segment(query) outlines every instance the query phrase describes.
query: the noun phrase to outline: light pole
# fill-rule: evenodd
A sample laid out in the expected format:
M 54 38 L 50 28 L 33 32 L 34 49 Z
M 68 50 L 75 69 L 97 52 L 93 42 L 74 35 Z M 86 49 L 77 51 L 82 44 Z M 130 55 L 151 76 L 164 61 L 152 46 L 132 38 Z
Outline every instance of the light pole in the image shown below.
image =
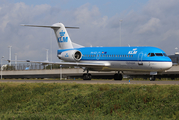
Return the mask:
M 1 80 L 2 78 L 2 60 L 4 57 L 3 55 L 1 58 Z
M 15 70 L 17 70 L 17 53 L 15 53 Z
M 120 23 L 120 47 L 121 45 L 121 25 L 123 20 L 121 18 Z
M 60 80 L 62 80 L 62 65 L 60 65 Z
M 48 61 L 48 49 L 46 49 L 46 61 Z
M 50 50 L 51 54 L 50 52 L 51 62 L 52 60 L 52 29 L 50 33 L 50 40 L 51 38 L 50 43 L 51 41 L 50 45 L 51 43 L 50 47 Z M 52 69 L 52 63 L 51 65 L 51 71 Z
M 10 63 L 9 61 L 9 66 L 11 66 L 11 47 L 13 46 L 8 46 L 9 50 L 9 57 Z

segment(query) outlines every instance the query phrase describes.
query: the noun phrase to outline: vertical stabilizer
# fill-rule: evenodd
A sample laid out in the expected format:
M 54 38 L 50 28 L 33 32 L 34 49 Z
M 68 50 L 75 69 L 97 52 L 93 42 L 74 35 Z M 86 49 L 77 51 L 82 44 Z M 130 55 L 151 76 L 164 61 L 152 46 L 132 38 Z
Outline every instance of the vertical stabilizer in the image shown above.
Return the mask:
M 52 27 L 53 31 L 54 30 L 57 40 L 57 42 L 59 46 L 59 48 L 64 49 L 69 49 L 73 48 L 72 42 L 69 36 L 65 27 L 62 23 L 58 23 L 51 25 L 55 27 Z
M 74 48 L 71 40 L 67 32 L 66 28 L 78 29 L 78 27 L 66 27 L 61 23 L 56 23 L 51 26 L 47 26 L 35 25 L 22 25 L 24 26 L 37 27 L 52 28 L 54 31 L 57 39 L 57 43 L 58 43 L 60 49 L 70 49 Z

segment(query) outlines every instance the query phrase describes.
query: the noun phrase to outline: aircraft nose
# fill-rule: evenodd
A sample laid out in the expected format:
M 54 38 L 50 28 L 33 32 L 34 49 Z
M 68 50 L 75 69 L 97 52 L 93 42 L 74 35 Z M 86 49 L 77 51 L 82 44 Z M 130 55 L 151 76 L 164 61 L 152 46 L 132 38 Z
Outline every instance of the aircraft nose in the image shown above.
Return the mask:
M 172 66 L 172 62 L 166 62 L 164 66 L 165 66 L 165 69 L 170 69 Z
M 169 69 L 171 68 L 173 64 L 171 59 L 168 57 L 165 58 L 166 61 L 168 61 L 163 64 L 164 69 L 168 70 Z

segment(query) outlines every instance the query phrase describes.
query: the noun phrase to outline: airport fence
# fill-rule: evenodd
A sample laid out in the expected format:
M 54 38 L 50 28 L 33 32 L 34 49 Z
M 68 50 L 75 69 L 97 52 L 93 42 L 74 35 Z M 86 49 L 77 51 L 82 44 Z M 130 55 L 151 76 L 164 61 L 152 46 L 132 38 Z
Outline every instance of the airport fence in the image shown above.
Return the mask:
M 22 63 L 18 64 L 10 64 L 12 65 L 6 64 L 1 66 L 1 69 L 5 71 L 14 70 L 36 70 L 45 69 L 46 67 L 46 65 L 44 65 L 36 63 Z
M 6 64 L 2 65 L 2 68 L 0 64 L 0 68 L 4 71 L 19 70 L 38 70 L 53 69 L 60 69 L 60 67 L 63 68 L 70 68 L 67 66 L 53 65 L 48 64 L 46 65 L 39 63 L 20 63 L 16 64 L 10 64 L 12 65 Z M 69 67 L 72 68 L 74 67 Z

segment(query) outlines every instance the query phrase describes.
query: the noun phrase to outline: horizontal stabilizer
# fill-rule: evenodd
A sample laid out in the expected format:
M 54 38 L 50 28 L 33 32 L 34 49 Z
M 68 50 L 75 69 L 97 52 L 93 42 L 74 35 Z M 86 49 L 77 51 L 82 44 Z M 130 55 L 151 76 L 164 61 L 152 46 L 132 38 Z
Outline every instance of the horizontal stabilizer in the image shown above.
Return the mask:
M 52 28 L 60 28 L 60 26 L 51 26 L 53 25 L 49 26 L 37 25 L 29 25 L 21 24 L 21 26 L 36 27 L 41 27 L 50 28 L 54 29 Z M 71 27 L 65 26 L 65 28 L 75 29 L 79 29 L 79 27 Z
M 76 44 L 72 44 L 72 42 L 69 35 L 68 34 L 67 30 L 66 29 L 66 28 L 75 29 L 79 29 L 79 27 L 73 27 L 65 26 L 61 23 L 56 23 L 52 25 L 28 25 L 22 24 L 22 26 L 34 27 L 38 27 L 49 28 L 53 29 L 55 34 L 58 45 L 60 49 L 70 49 L 84 47 Z

